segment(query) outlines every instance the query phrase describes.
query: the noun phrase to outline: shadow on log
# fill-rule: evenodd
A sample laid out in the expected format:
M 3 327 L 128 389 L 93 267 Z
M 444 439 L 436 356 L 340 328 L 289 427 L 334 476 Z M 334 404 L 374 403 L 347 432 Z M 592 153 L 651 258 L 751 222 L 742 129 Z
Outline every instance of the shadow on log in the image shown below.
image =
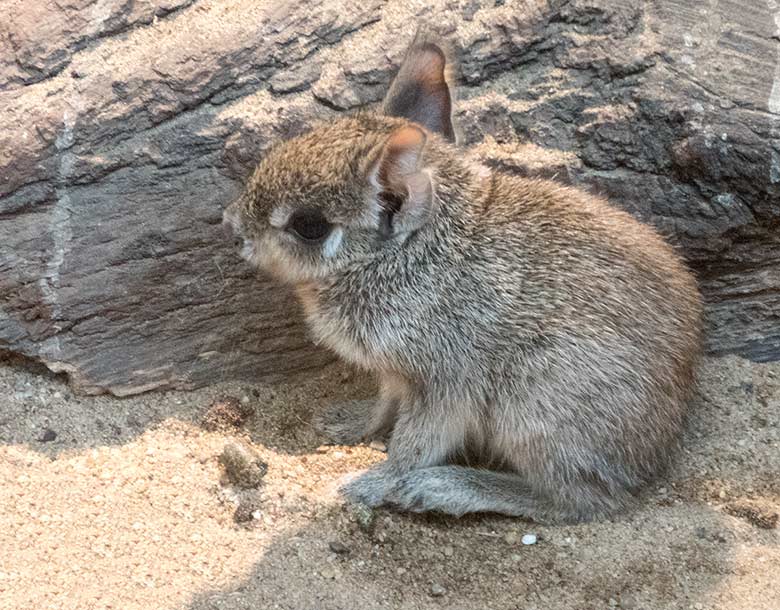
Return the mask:
M 431 21 L 454 43 L 460 66 L 456 117 L 462 142 L 491 167 L 566 181 L 606 194 L 638 217 L 657 226 L 682 251 L 698 274 L 709 309 L 709 349 L 715 353 L 738 353 L 757 360 L 780 359 L 780 5 L 723 0 L 715 5 L 676 0 L 609 0 L 436 1 L 416 12 L 405 2 L 288 2 L 157 0 L 129 4 L 118 0 L 62 6 L 36 0 L 21 5 L 2 0 L 10 15 L 0 26 L 0 348 L 42 361 L 53 370 L 67 372 L 78 391 L 128 394 L 155 388 L 190 388 L 221 380 L 291 376 L 320 366 L 331 357 L 309 344 L 291 295 L 247 268 L 220 235 L 220 213 L 270 141 L 302 131 L 311 121 L 378 101 L 420 19 Z

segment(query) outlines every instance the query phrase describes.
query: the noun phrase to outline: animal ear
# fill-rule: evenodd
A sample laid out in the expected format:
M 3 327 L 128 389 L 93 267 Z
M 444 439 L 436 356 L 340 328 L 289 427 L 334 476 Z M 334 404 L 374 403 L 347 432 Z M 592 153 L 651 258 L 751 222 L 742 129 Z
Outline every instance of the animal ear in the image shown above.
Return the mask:
M 430 174 L 422 166 L 423 151 L 426 141 L 426 136 L 423 130 L 414 126 L 405 126 L 395 131 L 384 145 L 377 161 L 372 169 L 371 180 L 376 190 L 374 194 L 379 208 L 379 233 L 385 238 L 400 234 L 411 232 L 421 227 L 429 217 L 433 202 L 433 192 Z
M 444 51 L 434 43 L 423 39 L 418 35 L 410 46 L 385 98 L 383 107 L 385 115 L 408 119 L 421 125 L 430 131 L 441 135 L 451 142 L 456 141 L 451 116 L 452 106 L 451 97 L 445 74 L 446 58 Z

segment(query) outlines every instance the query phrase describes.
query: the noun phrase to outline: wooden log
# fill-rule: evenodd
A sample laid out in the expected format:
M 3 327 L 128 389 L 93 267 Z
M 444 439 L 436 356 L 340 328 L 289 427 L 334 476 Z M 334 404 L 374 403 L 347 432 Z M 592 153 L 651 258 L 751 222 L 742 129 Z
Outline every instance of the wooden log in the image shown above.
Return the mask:
M 291 293 L 249 270 L 220 235 L 220 215 L 270 141 L 300 132 L 314 121 L 379 101 L 404 49 L 422 19 L 449 37 L 458 61 L 456 115 L 462 144 L 491 167 L 566 181 L 599 191 L 669 236 L 697 271 L 708 305 L 708 348 L 715 353 L 735 352 L 759 360 L 780 359 L 780 3 L 770 0 L 755 3 L 621 0 L 434 1 L 430 3 L 322 1 L 268 3 L 251 0 L 167 0 L 54 3 L 1 1 L 0 60 L 0 349 L 20 353 L 69 374 L 78 391 L 127 394 L 155 388 L 194 388 L 214 381 L 304 374 L 332 357 L 309 343 Z

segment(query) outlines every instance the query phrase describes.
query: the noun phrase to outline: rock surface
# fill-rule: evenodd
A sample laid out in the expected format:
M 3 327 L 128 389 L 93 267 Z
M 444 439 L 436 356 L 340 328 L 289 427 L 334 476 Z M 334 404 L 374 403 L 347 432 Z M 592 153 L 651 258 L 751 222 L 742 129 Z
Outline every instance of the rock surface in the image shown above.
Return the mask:
M 473 0 L 278 2 L 247 0 L 74 0 L 70 3 L 1 1 L 0 60 L 0 349 L 18 352 L 68 374 L 79 391 L 125 394 L 161 387 L 189 388 L 220 380 L 291 375 L 321 366 L 330 356 L 310 346 L 290 294 L 243 265 L 219 231 L 220 213 L 270 141 L 300 132 L 312 121 L 378 101 L 419 20 L 429 20 L 452 41 L 459 64 L 457 112 L 461 142 L 490 165 L 525 174 L 545 175 L 605 193 L 643 220 L 654 223 L 680 247 L 699 276 L 709 307 L 709 348 L 714 352 L 737 352 L 759 361 L 780 357 L 780 2 L 691 3 L 686 0 L 534 0 L 479 3 Z

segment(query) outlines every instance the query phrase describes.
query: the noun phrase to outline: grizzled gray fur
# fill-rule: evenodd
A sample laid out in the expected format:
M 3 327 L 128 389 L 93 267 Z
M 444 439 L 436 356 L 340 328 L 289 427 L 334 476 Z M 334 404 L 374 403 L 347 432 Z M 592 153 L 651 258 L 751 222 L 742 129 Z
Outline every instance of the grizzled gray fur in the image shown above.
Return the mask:
M 598 197 L 551 182 L 493 173 L 470 163 L 454 143 L 445 55 L 437 44 L 418 37 L 411 46 L 381 112 L 337 119 L 271 149 L 256 169 L 240 198 L 225 212 L 225 220 L 242 239 L 247 260 L 295 287 L 314 337 L 352 363 L 377 374 L 381 392 L 376 402 L 339 405 L 319 416 L 320 428 L 337 443 L 359 443 L 375 437 L 390 437 L 387 460 L 346 483 L 341 490 L 354 501 L 412 511 L 437 511 L 454 515 L 487 511 L 547 521 L 581 521 L 612 514 L 626 506 L 640 487 L 663 469 L 678 443 L 692 391 L 700 343 L 702 309 L 696 283 L 674 251 L 651 229 Z

